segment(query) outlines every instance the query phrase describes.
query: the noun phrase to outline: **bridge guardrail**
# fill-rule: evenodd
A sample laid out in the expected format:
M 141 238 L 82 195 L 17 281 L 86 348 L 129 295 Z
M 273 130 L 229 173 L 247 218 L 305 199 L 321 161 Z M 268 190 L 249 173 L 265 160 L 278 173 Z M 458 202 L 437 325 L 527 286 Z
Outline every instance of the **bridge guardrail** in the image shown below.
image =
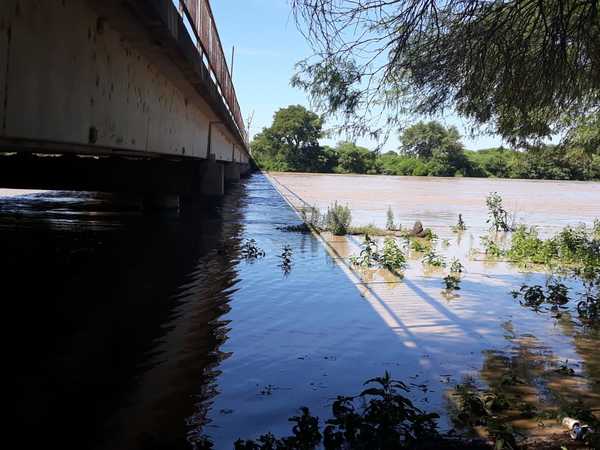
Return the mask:
M 246 144 L 248 144 L 248 137 L 234 87 L 224 53 L 222 45 L 210 5 L 209 0 L 180 0 L 180 8 L 187 18 L 190 24 L 195 37 L 208 61 L 209 68 L 212 72 L 221 91 L 223 97 L 231 115 L 240 133 Z

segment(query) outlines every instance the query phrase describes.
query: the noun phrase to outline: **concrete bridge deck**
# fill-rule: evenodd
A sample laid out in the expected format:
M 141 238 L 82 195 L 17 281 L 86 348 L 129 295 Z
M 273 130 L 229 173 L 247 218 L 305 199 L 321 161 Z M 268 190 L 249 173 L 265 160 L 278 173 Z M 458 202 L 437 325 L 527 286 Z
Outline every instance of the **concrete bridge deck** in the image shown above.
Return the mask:
M 3 0 L 0 6 L 0 153 L 0 187 L 125 191 L 146 194 L 181 196 L 190 199 L 222 194 L 226 180 L 235 180 L 249 168 L 250 159 L 245 128 L 229 71 L 208 0 L 181 0 L 177 6 L 170 0 Z

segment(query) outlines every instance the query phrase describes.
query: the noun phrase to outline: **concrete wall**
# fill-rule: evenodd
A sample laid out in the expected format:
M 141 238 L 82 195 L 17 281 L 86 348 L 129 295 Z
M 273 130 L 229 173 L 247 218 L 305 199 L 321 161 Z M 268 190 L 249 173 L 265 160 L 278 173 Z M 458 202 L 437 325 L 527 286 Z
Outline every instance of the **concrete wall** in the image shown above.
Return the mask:
M 4 142 L 33 141 L 44 143 L 83 145 L 102 152 L 107 149 L 202 158 L 206 157 L 209 122 L 219 119 L 200 96 L 181 90 L 181 78 L 175 83 L 176 67 L 167 70 L 138 48 L 135 42 L 113 27 L 110 20 L 102 20 L 90 2 L 82 0 L 1 0 L 0 7 L 0 135 Z M 213 125 L 211 150 L 219 161 L 232 161 L 232 148 L 236 138 L 223 126 Z M 247 154 L 240 150 L 236 156 L 240 162 L 247 162 Z

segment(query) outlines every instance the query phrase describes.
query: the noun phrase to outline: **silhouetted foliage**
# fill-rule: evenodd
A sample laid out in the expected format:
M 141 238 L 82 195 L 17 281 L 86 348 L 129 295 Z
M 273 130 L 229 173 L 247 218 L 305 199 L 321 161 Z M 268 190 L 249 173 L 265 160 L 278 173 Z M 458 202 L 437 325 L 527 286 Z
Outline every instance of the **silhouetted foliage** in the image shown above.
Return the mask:
M 571 119 L 597 110 L 600 90 L 599 52 L 600 40 L 600 19 L 597 0 L 526 0 L 522 1 L 444 0 L 383 1 L 293 0 L 292 5 L 298 25 L 314 49 L 314 56 L 298 63 L 298 72 L 292 83 L 306 90 L 314 103 L 326 114 L 342 116 L 342 128 L 357 134 L 380 134 L 392 125 L 399 123 L 408 111 L 418 114 L 434 114 L 451 106 L 460 114 L 514 141 L 545 136 L 571 125 Z

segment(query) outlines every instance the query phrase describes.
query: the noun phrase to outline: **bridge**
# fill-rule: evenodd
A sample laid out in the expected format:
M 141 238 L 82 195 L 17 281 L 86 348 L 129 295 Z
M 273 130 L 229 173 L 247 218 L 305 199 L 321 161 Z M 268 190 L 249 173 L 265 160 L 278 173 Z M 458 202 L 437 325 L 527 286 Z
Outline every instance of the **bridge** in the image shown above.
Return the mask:
M 208 198 L 223 195 L 227 182 L 239 180 L 250 168 L 248 137 L 209 0 L 2 0 L 0 4 L 0 187 L 140 193 L 148 207 L 177 207 L 181 204 L 200 204 Z

